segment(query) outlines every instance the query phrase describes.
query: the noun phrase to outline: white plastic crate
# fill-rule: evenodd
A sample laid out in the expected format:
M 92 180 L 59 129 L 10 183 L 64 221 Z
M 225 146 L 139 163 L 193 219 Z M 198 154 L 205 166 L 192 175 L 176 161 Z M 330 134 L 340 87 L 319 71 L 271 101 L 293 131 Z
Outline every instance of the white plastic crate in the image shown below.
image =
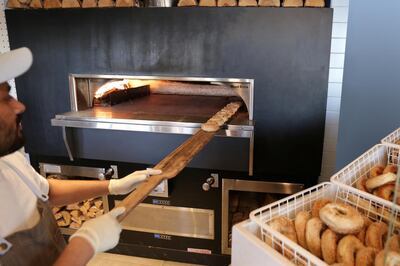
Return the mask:
M 398 129 L 394 131 L 387 136 L 381 140 L 381 143 L 386 145 L 398 148 L 400 148 L 400 145 L 395 142 L 400 140 L 400 128 L 398 128 Z
M 305 265 L 309 266 L 313 265 L 326 266 L 326 263 L 308 251 L 271 228 L 267 223 L 277 216 L 284 216 L 292 220 L 294 220 L 297 213 L 301 211 L 310 211 L 314 202 L 319 199 L 328 198 L 335 202 L 341 202 L 354 207 L 360 212 L 374 221 L 384 221 L 389 224 L 390 221 L 399 221 L 400 217 L 400 211 L 392 208 L 388 204 L 376 202 L 368 195 L 362 195 L 345 187 L 341 187 L 332 183 L 326 182 L 310 188 L 288 197 L 253 211 L 250 215 L 250 219 L 259 225 L 261 232 L 261 240 L 268 243 L 281 254 L 290 260 L 295 265 Z M 389 235 L 399 232 L 400 224 L 397 222 L 395 227 L 391 226 L 389 229 Z
M 336 184 L 340 186 L 344 186 L 365 196 L 371 197 L 374 201 L 379 202 L 384 204 L 388 204 L 400 210 L 400 206 L 376 196 L 370 193 L 358 190 L 355 186 L 356 182 L 363 176 L 368 174 L 371 169 L 372 168 L 377 165 L 381 165 L 394 164 L 399 165 L 400 160 L 398 158 L 400 153 L 399 149 L 392 146 L 388 146 L 383 144 L 378 144 L 373 147 L 364 153 L 337 173 L 331 177 L 331 182 Z

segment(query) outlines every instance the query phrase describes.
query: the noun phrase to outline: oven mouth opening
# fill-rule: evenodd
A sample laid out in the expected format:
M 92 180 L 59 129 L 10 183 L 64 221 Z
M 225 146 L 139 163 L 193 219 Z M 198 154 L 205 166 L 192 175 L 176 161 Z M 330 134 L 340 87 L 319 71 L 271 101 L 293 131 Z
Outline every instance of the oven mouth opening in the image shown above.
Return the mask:
M 216 102 L 219 107 L 233 101 L 242 101 L 239 94 L 232 88 L 232 84 L 220 82 L 209 82 L 158 80 L 139 80 L 126 78 L 124 79 L 99 80 L 91 85 L 89 90 L 92 90 L 89 108 L 106 107 L 112 107 L 119 104 L 130 105 L 135 104 L 139 101 L 144 101 L 138 98 L 152 97 L 151 95 L 160 95 L 158 96 L 153 96 L 154 100 L 160 97 L 165 98 L 165 100 L 155 100 L 149 102 L 156 103 L 160 103 L 165 106 L 170 100 L 172 105 L 175 101 L 181 106 L 187 105 L 185 101 L 193 103 L 194 108 L 196 102 L 204 101 L 205 98 L 214 98 L 210 101 Z M 141 107 L 139 112 L 145 112 Z M 164 108 L 162 107 L 156 111 L 160 111 Z M 245 108 L 241 108 L 243 112 Z M 216 100 L 217 97 L 221 100 Z M 186 109 L 191 108 L 186 106 Z

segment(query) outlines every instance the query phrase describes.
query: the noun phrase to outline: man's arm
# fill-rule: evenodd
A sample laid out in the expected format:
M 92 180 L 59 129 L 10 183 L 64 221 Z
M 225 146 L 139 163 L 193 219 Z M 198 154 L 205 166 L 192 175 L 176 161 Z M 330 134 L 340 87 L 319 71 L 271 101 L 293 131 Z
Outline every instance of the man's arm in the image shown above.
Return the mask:
M 109 194 L 108 185 L 109 187 L 109 181 L 89 181 L 69 180 L 65 180 L 49 179 L 49 199 L 50 203 L 54 206 L 61 206 L 73 203 L 91 198 Z
M 54 206 L 61 206 L 104 195 L 110 194 L 117 195 L 130 193 L 137 185 L 137 184 L 147 179 L 148 176 L 161 174 L 161 170 L 151 169 L 141 171 L 137 171 L 120 179 L 112 179 L 109 181 L 97 181 L 64 180 L 50 179 L 48 180 L 49 186 L 49 201 Z
M 72 239 L 71 239 L 69 243 L 55 263 L 54 266 L 75 265 L 77 266 L 86 265 L 93 256 L 94 252 L 93 248 L 88 241 L 83 238 L 77 237 Z

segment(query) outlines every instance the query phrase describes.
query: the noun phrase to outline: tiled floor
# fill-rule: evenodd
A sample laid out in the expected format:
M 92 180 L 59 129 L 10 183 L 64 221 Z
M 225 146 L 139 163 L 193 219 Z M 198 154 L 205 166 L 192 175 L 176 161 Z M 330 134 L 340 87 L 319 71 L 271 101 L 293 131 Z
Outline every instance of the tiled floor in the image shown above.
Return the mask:
M 116 254 L 104 253 L 98 253 L 88 264 L 88 266 L 200 266 L 200 265 L 181 263 L 176 262 L 166 261 L 136 257 L 120 255 Z

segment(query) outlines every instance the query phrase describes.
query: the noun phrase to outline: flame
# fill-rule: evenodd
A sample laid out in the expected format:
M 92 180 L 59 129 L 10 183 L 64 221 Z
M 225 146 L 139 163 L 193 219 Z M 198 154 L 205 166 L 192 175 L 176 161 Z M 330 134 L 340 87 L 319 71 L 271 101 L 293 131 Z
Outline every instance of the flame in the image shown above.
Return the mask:
M 124 90 L 130 88 L 138 87 L 146 85 L 151 85 L 149 84 L 153 81 L 145 80 L 135 80 L 123 79 L 125 80 L 118 81 L 114 81 L 108 82 L 100 87 L 95 93 L 95 98 L 100 98 L 106 94 L 110 91 L 115 90 Z

